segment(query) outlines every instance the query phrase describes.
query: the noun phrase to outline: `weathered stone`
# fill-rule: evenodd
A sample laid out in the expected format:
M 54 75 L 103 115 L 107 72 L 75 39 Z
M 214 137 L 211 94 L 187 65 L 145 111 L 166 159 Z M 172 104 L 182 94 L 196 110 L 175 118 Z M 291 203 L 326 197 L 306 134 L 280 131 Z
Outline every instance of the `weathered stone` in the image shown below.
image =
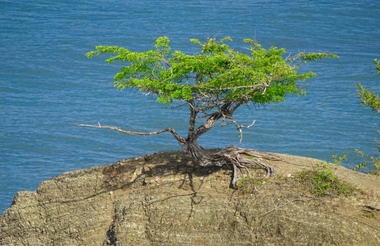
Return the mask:
M 177 151 L 149 155 L 136 158 L 123 160 L 113 164 L 65 173 L 42 183 L 35 192 L 25 191 L 16 193 L 13 204 L 0 218 L 0 245 L 162 245 L 380 245 L 380 212 L 373 208 L 370 217 L 363 213 L 380 202 L 380 182 L 379 177 L 351 171 L 342 167 L 337 168 L 336 175 L 363 190 L 347 197 L 334 197 L 314 198 L 289 178 L 301 170 L 308 169 L 320 160 L 277 154 L 270 155 L 281 158 L 269 158 L 265 161 L 274 166 L 277 172 L 276 177 L 251 192 L 240 192 L 229 188 L 231 171 L 227 168 L 195 168 L 183 152 Z M 255 172 L 255 167 L 251 167 L 251 172 Z

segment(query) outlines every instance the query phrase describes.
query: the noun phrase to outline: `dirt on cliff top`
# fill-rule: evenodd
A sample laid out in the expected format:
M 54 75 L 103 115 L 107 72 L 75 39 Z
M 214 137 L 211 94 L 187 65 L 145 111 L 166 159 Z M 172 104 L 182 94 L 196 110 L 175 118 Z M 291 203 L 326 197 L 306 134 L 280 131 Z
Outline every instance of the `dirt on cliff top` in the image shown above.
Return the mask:
M 183 151 L 174 151 L 148 155 L 119 161 L 113 164 L 85 169 L 66 173 L 43 182 L 36 191 L 23 191 L 16 194 L 13 204 L 0 218 L 0 245 L 178 245 L 380 245 L 380 177 L 357 172 L 341 167 L 335 167 L 334 172 L 338 178 L 356 188 L 350 194 L 315 196 L 297 177 L 300 172 L 311 169 L 322 161 L 309 158 L 271 153 L 257 152 L 257 156 L 264 162 L 273 166 L 276 170 L 276 175 L 270 179 L 262 178 L 263 172 L 255 166 L 249 167 L 249 172 L 254 178 L 249 185 L 240 182 L 240 190 L 230 189 L 231 171 L 228 167 L 219 168 L 215 167 L 203 168 L 196 167 Z

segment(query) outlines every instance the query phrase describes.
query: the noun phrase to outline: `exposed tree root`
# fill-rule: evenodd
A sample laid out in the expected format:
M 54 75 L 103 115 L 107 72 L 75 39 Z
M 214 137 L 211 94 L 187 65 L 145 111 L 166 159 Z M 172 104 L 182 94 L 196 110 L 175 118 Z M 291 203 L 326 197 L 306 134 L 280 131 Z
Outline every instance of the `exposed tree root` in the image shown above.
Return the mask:
M 256 165 L 266 170 L 266 176 L 269 177 L 273 175 L 275 171 L 273 167 L 261 161 L 264 159 L 281 160 L 280 158 L 267 154 L 263 154 L 251 149 L 247 149 L 234 147 L 228 147 L 215 153 L 213 153 L 207 156 L 207 163 L 210 163 L 210 159 L 215 166 L 221 166 L 225 165 L 232 166 L 233 174 L 232 172 L 231 187 L 236 188 L 239 177 L 239 170 L 244 169 L 248 175 L 250 174 L 247 165 Z M 202 162 L 199 163 L 202 165 Z

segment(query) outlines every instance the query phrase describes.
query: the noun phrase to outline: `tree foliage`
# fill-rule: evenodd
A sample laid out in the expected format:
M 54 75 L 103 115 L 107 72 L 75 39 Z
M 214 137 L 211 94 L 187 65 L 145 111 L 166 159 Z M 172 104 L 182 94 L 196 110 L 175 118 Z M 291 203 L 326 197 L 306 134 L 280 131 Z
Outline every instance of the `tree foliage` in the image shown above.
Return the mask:
M 380 113 L 380 96 L 371 91 L 367 89 L 360 83 L 359 82 L 358 87 L 359 91 L 358 94 L 363 104 L 368 106 L 379 113 Z M 377 71 L 378 74 L 380 74 L 380 62 L 378 59 L 374 59 L 375 67 Z
M 358 94 L 363 104 L 368 106 L 370 107 L 378 113 L 380 113 L 380 96 L 371 91 L 367 89 L 360 83 L 358 85 L 359 90 Z M 375 169 L 371 172 L 378 175 L 380 175 L 380 160 L 379 156 L 375 156 L 369 155 L 365 153 L 360 150 L 355 150 L 355 151 L 359 156 L 360 157 L 366 161 L 362 161 L 364 168 L 369 162 L 374 168 Z M 375 69 L 376 69 L 378 74 L 380 74 L 380 62 L 378 59 L 374 59 Z M 380 145 L 378 145 L 378 149 L 380 152 Z
M 188 101 L 197 101 L 197 106 L 204 111 L 219 107 L 227 102 L 238 102 L 242 104 L 250 102 L 259 103 L 283 102 L 285 95 L 292 93 L 304 93 L 295 83 L 314 77 L 315 73 L 298 73 L 297 70 L 302 63 L 328 57 L 336 57 L 335 55 L 323 53 L 300 53 L 284 59 L 285 49 L 273 47 L 266 49 L 252 39 L 245 39 L 244 42 L 248 44 L 249 53 L 245 54 L 231 48 L 226 42 L 231 40 L 230 36 L 219 40 L 212 38 L 203 43 L 196 38 L 189 41 L 198 45 L 200 49 L 199 54 L 187 54 L 181 51 L 172 51 L 168 37 L 159 37 L 155 42 L 155 49 L 142 52 L 134 52 L 118 46 L 97 46 L 95 51 L 88 52 L 86 56 L 91 57 L 95 55 L 106 54 L 115 55 L 105 61 L 109 63 L 117 61 L 126 63 L 114 77 L 114 83 L 117 88 L 122 89 L 129 87 L 135 88 L 145 93 L 151 93 L 157 96 L 157 100 L 161 103 L 170 103 L 177 100 Z
M 359 149 L 356 149 L 347 153 L 352 154 L 355 158 L 360 160 L 359 164 L 354 166 L 353 170 L 360 170 L 370 165 L 374 168 L 370 173 L 377 175 L 380 175 L 380 157 L 371 155 L 366 153 Z M 367 89 L 360 83 L 357 84 L 359 90 L 358 95 L 362 102 L 362 104 L 370 107 L 378 113 L 380 113 L 380 97 L 373 92 Z M 341 155 L 332 155 L 332 157 L 334 162 L 340 164 L 344 161 L 351 161 L 352 158 L 347 158 L 347 154 Z M 378 59 L 374 59 L 375 68 L 380 75 L 380 62 Z M 378 151 L 380 151 L 380 143 L 378 146 Z

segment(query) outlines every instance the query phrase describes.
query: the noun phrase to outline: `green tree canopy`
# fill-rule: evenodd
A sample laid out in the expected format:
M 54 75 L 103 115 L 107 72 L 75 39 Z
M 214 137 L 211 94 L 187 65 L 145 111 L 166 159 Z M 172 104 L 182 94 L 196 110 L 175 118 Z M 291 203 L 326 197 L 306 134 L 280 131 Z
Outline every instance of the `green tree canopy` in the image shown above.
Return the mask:
M 273 47 L 266 49 L 252 39 L 244 39 L 249 47 L 249 53 L 245 54 L 235 50 L 224 42 L 232 40 L 228 37 L 218 40 L 211 38 L 204 43 L 196 39 L 189 40 L 200 47 L 200 54 L 190 55 L 180 51 L 172 51 L 168 37 L 159 37 L 155 42 L 155 49 L 142 52 L 134 52 L 118 46 L 97 46 L 95 51 L 88 52 L 86 56 L 91 57 L 105 53 L 115 55 L 105 61 L 109 63 L 117 61 L 126 63 L 114 77 L 115 86 L 120 89 L 131 87 L 135 88 L 145 93 L 151 93 L 157 95 L 157 100 L 162 103 L 170 103 L 176 100 L 189 101 L 197 101 L 198 109 L 209 110 L 211 106 L 218 107 L 228 102 L 237 102 L 241 104 L 250 102 L 261 103 L 282 102 L 286 94 L 293 93 L 302 93 L 296 82 L 308 79 L 316 75 L 312 72 L 306 73 L 300 73 L 296 71 L 302 63 L 328 57 L 336 57 L 335 55 L 323 53 L 299 53 L 294 56 L 284 59 L 285 49 Z

